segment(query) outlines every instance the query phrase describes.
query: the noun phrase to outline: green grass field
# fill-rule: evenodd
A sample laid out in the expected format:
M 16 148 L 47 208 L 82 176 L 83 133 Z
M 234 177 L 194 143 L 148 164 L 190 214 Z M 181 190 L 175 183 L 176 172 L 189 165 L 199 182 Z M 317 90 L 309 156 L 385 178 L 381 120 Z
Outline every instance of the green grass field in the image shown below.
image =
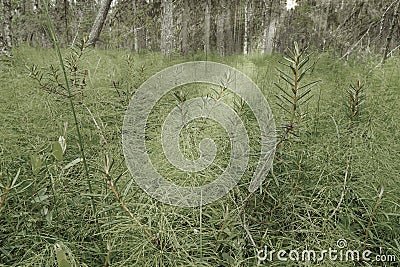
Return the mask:
M 188 61 L 208 60 L 227 64 L 247 74 L 262 90 L 272 110 L 278 131 L 287 122 L 285 113 L 278 104 L 279 89 L 273 84 L 280 81 L 277 70 L 282 55 L 264 56 L 256 55 L 224 57 L 197 55 L 167 59 L 156 53 L 134 54 L 124 51 L 90 50 L 82 58 L 78 68 L 84 72 L 85 84 L 73 100 L 86 154 L 89 178 L 85 174 L 83 162 L 78 162 L 80 157 L 79 142 L 69 102 L 66 97 L 45 91 L 28 73 L 33 64 L 43 69 L 59 63 L 53 50 L 22 47 L 15 49 L 13 59 L 1 61 L 0 70 L 0 266 L 257 266 L 257 252 L 267 246 L 269 250 L 321 250 L 336 249 L 338 240 L 346 239 L 346 249 L 372 252 L 371 261 L 289 261 L 283 263 L 274 257 L 272 262 L 266 260 L 260 266 L 398 266 L 400 259 L 400 119 L 400 58 L 390 58 L 385 65 L 379 65 L 379 58 L 340 60 L 328 53 L 311 56 L 318 62 L 305 79 L 322 81 L 312 88 L 312 99 L 303 108 L 307 115 L 301 125 L 299 135 L 288 140 L 276 152 L 273 167 L 260 190 L 250 197 L 247 190 L 257 157 L 259 131 L 255 126 L 254 118 L 246 104 L 240 114 L 249 133 L 252 154 L 245 176 L 231 192 L 216 202 L 200 208 L 183 208 L 166 205 L 154 200 L 135 184 L 125 164 L 121 140 L 123 118 L 131 96 L 146 79 L 168 66 Z M 198 144 L 205 137 L 214 139 L 218 147 L 215 167 L 191 175 L 172 167 L 163 154 L 160 142 L 160 131 L 163 120 L 178 103 L 172 92 L 162 98 L 151 114 L 146 134 L 149 154 L 158 171 L 177 184 L 204 184 L 213 180 L 228 163 L 230 148 L 225 132 L 214 122 L 206 120 L 195 121 L 182 132 L 181 144 L 184 155 L 193 159 L 199 157 Z M 360 115 L 350 124 L 347 89 L 358 80 L 364 82 L 365 103 L 360 106 Z M 187 98 L 217 94 L 209 87 L 197 85 L 196 89 L 186 93 Z M 64 136 L 67 149 L 62 153 L 57 141 Z M 372 261 L 379 254 L 388 256 L 386 262 Z M 234 97 L 227 92 L 226 101 L 232 105 Z M 189 91 L 183 87 L 173 92 Z

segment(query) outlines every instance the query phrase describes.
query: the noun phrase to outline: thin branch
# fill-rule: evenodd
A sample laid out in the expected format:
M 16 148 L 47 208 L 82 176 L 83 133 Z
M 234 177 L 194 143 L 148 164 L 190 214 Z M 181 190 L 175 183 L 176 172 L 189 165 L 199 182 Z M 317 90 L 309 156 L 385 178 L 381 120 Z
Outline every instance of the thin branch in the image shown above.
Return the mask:
M 353 46 L 348 49 L 348 51 L 339 59 L 342 59 L 346 57 L 352 53 L 350 52 L 354 52 L 353 51 L 362 40 L 369 32 L 372 27 L 372 26 L 376 24 L 376 22 L 373 22 L 372 24 L 371 22 L 368 28 L 361 37 Z

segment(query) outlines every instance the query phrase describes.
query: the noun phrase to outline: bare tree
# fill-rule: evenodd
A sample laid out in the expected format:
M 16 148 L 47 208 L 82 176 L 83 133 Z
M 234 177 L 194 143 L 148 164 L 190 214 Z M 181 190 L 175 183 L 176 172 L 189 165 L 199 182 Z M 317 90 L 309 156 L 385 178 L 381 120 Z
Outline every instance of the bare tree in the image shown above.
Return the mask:
M 100 7 L 93 25 L 89 35 L 88 41 L 88 45 L 92 45 L 94 46 L 97 41 L 98 40 L 105 21 L 111 5 L 112 1 L 113 0 L 102 0 L 101 3 Z
M 173 44 L 173 1 L 171 0 L 162 0 L 162 15 L 161 36 L 161 51 L 165 56 L 169 56 L 172 52 Z

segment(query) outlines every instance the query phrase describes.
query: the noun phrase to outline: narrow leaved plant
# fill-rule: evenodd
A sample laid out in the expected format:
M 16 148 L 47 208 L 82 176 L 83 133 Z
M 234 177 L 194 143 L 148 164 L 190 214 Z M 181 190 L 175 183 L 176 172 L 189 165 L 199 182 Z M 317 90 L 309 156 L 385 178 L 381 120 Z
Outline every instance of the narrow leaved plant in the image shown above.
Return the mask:
M 69 97 L 71 92 L 71 96 L 74 97 L 79 95 L 83 96 L 85 88 L 87 86 L 88 70 L 81 68 L 80 63 L 87 49 L 86 39 L 83 39 L 70 48 L 70 53 L 65 58 L 66 64 L 64 68 L 66 71 L 69 82 L 69 92 L 63 76 L 63 68 L 59 65 L 51 65 L 47 68 L 40 68 L 36 65 L 28 66 L 29 76 L 37 82 L 41 89 L 51 94 L 55 94 L 64 97 Z
M 360 119 L 361 110 L 365 101 L 364 86 L 364 84 L 359 80 L 354 84 L 350 84 L 349 88 L 347 90 L 347 94 L 348 100 L 346 104 L 348 109 L 348 114 L 350 121 L 350 127 L 352 127 L 354 122 Z
M 68 99 L 71 111 L 74 121 L 77 135 L 78 139 L 79 148 L 84 167 L 84 175 L 87 182 L 90 194 L 92 210 L 94 216 L 97 223 L 97 213 L 95 204 L 93 196 L 93 191 L 89 173 L 89 170 L 86 158 L 83 139 L 82 136 L 77 115 L 75 108 L 75 104 L 73 100 L 74 94 L 72 90 L 70 85 L 71 79 L 68 75 L 66 67 L 63 57 L 61 53 L 59 42 L 56 35 L 53 23 L 50 17 L 48 7 L 48 3 L 46 0 L 44 5 L 47 18 L 48 27 L 49 31 L 55 50 L 58 59 L 62 77 L 60 80 L 57 80 L 57 85 L 64 88 Z M 77 77 L 72 77 L 72 84 L 75 85 Z M 71 60 L 67 60 L 67 64 L 71 65 Z M 74 67 L 74 65 L 71 66 Z
M 287 121 L 283 127 L 284 129 L 282 136 L 282 140 L 286 140 L 291 135 L 297 136 L 300 126 L 306 114 L 303 110 L 303 106 L 307 104 L 312 96 L 311 91 L 312 87 L 317 84 L 319 80 L 308 82 L 303 81 L 307 74 L 310 73 L 316 63 L 309 64 L 310 56 L 307 52 L 308 49 L 300 50 L 298 45 L 295 41 L 293 50 L 289 49 L 289 53 L 284 57 L 284 61 L 278 62 L 282 65 L 283 69 L 277 68 L 280 82 L 273 83 L 279 88 L 280 92 L 277 96 L 279 100 L 278 105 L 285 113 Z

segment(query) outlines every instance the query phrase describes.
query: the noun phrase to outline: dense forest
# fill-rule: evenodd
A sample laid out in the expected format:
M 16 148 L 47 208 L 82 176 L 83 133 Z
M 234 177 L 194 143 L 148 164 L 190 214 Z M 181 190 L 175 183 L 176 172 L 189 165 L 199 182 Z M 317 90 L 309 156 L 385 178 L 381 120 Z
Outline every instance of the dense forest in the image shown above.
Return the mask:
M 399 0 L 353 0 L 349 1 L 329 0 L 234 0 L 181 1 L 165 0 L 124 0 L 114 1 L 108 0 L 96 1 L 84 0 L 80 1 L 58 0 L 47 1 L 37 0 L 2 0 L 2 16 L 3 26 L 1 42 L 4 51 L 13 45 L 28 44 L 32 46 L 49 47 L 51 43 L 43 23 L 45 19 L 45 6 L 48 1 L 48 10 L 54 22 L 61 43 L 67 46 L 74 43 L 78 39 L 91 34 L 92 38 L 96 37 L 96 46 L 103 49 L 124 48 L 136 51 L 161 51 L 166 55 L 173 53 L 216 52 L 221 55 L 282 52 L 295 40 L 303 46 L 309 46 L 322 51 L 333 50 L 339 55 L 345 57 L 356 51 L 363 53 L 380 53 L 385 57 L 397 51 L 400 38 L 399 19 Z M 100 38 L 94 33 L 96 24 L 98 33 L 102 30 Z

